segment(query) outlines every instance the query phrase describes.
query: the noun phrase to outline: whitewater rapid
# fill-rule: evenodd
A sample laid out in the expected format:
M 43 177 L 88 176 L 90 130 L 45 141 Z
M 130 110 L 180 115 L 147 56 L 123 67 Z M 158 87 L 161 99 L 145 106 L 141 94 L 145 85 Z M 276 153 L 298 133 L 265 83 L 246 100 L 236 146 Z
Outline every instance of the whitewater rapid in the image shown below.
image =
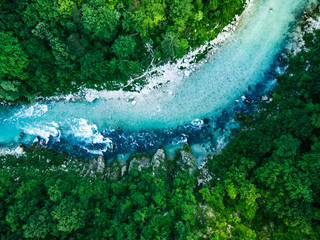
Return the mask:
M 212 56 L 195 71 L 191 70 L 180 70 L 173 64 L 167 68 L 159 78 L 166 83 L 154 89 L 143 89 L 138 93 L 123 92 L 123 91 L 96 93 L 99 99 L 92 102 L 86 101 L 57 101 L 39 102 L 32 105 L 16 107 L 3 107 L 0 111 L 0 146 L 16 146 L 20 141 L 26 144 L 30 144 L 36 136 L 40 136 L 46 144 L 51 142 L 55 145 L 71 146 L 69 150 L 75 146 L 93 154 L 105 154 L 112 146 L 112 141 L 118 150 L 117 154 L 125 154 L 150 147 L 184 143 L 188 141 L 189 133 L 209 127 L 214 128 L 217 124 L 213 121 L 222 114 L 223 110 L 229 108 L 245 93 L 252 89 L 265 78 L 265 74 L 269 71 L 277 55 L 288 37 L 297 15 L 310 1 L 286 0 L 255 0 L 244 12 L 237 30 L 228 37 L 221 47 L 211 52 Z M 178 126 L 191 126 L 185 131 L 176 130 Z M 204 123 L 203 119 L 210 119 L 210 126 Z M 22 131 L 25 135 L 19 140 L 19 136 Z M 199 133 L 194 133 L 194 137 L 200 137 Z M 139 149 L 139 144 L 144 144 L 143 148 Z

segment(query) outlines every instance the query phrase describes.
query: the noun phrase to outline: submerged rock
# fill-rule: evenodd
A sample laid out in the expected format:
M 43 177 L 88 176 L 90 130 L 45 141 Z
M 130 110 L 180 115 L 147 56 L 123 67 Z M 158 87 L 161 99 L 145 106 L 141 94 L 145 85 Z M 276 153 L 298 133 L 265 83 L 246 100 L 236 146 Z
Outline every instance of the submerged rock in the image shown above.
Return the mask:
M 40 137 L 36 137 L 33 141 L 33 145 L 34 144 L 40 143 Z
M 24 137 L 24 133 L 22 131 L 19 136 L 19 140 L 20 140 Z
M 115 149 L 115 145 L 112 141 L 110 144 L 110 148 L 109 146 L 106 150 L 104 148 L 103 151 L 105 151 L 110 152 L 114 150 Z
M 41 141 L 40 137 L 35 137 L 35 138 L 32 143 L 31 146 L 32 147 L 36 147 L 40 146 L 40 141 Z

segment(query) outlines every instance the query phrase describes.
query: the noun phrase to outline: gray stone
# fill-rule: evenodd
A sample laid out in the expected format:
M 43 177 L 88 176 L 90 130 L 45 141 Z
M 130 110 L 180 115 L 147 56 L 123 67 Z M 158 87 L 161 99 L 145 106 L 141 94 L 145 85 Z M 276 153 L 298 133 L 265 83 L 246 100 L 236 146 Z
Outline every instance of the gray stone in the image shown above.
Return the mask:
M 130 162 L 128 170 L 129 173 L 133 168 L 134 170 L 134 168 L 139 170 L 140 172 L 142 169 L 143 168 L 148 168 L 150 165 L 150 158 L 148 157 L 143 156 L 141 157 L 133 157 Z
M 165 151 L 162 149 L 158 149 L 154 155 L 153 156 L 150 164 L 152 167 L 154 171 L 159 168 L 161 167 L 161 168 L 165 169 L 165 158 L 166 160 Z
M 180 151 L 181 158 L 177 160 L 177 163 L 176 163 L 178 167 L 181 171 L 189 171 L 190 174 L 193 174 L 198 168 L 196 163 L 196 159 L 192 153 L 188 145 L 186 145 L 183 150 L 182 148 Z

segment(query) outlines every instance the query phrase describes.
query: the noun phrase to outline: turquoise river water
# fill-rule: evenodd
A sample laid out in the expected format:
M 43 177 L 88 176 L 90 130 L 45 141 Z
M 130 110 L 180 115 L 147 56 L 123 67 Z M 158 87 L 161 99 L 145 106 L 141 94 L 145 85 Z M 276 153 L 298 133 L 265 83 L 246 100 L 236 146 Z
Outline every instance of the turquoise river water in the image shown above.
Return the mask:
M 39 136 L 43 143 L 53 148 L 60 148 L 75 155 L 98 154 L 109 155 L 110 158 L 125 159 L 133 152 L 152 152 L 158 147 L 165 147 L 168 151 L 173 150 L 187 142 L 191 145 L 196 155 L 200 158 L 208 154 L 221 145 L 222 136 L 234 125 L 227 113 L 236 111 L 240 105 L 235 103 L 237 99 L 241 102 L 241 96 L 259 94 L 261 89 L 265 89 L 267 80 L 275 80 L 270 76 L 265 75 L 274 67 L 274 62 L 291 32 L 296 19 L 309 2 L 301 0 L 254 0 L 243 15 L 237 28 L 208 60 L 195 71 L 190 74 L 167 74 L 172 77 L 167 85 L 160 88 L 133 95 L 134 99 L 129 101 L 123 92 L 114 93 L 108 97 L 98 99 L 92 102 L 85 101 L 41 101 L 34 104 L 13 107 L 3 106 L 0 111 L 0 148 L 15 148 L 20 141 L 27 145 L 31 144 L 35 137 Z M 19 136 L 23 131 L 24 135 L 19 141 Z

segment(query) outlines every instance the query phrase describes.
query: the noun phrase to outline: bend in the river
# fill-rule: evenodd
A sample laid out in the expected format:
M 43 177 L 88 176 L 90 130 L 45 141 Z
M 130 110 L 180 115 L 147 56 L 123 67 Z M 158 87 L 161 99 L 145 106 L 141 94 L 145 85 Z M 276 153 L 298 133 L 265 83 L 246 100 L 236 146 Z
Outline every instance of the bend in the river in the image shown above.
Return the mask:
M 141 132 L 146 136 L 150 131 L 153 137 L 147 137 L 145 141 L 155 138 L 163 131 L 173 131 L 176 127 L 191 123 L 196 119 L 214 118 L 221 115 L 222 110 L 232 105 L 236 99 L 246 92 L 249 86 L 254 86 L 264 78 L 264 74 L 269 70 L 275 58 L 288 35 L 297 15 L 309 2 L 301 0 L 256 0 L 251 7 L 247 10 L 239 28 L 228 39 L 209 61 L 196 71 L 181 81 L 182 75 L 172 74 L 172 78 L 180 78 L 180 82 L 170 78 L 170 83 L 163 87 L 149 91 L 147 94 L 135 94 L 134 102 L 118 97 L 110 99 L 99 99 L 91 103 L 86 101 L 55 101 L 14 108 L 3 108 L 0 120 L 0 145 L 7 146 L 11 143 L 18 144 L 20 131 L 26 133 L 22 142 L 30 143 L 34 137 L 38 135 L 47 140 L 51 137 L 58 145 L 60 140 L 64 145 L 78 143 L 87 144 L 91 146 L 91 152 L 101 154 L 102 146 L 92 147 L 95 144 L 108 144 L 110 139 L 120 138 L 111 134 L 121 129 L 123 135 L 126 131 L 131 134 Z M 132 140 L 131 144 L 137 144 L 137 140 Z M 90 148 L 82 146 L 83 150 Z M 106 130 L 107 134 L 100 134 Z M 157 144 L 164 145 L 168 142 Z M 117 153 L 125 153 L 124 150 Z M 198 125 L 197 121 L 192 123 Z

